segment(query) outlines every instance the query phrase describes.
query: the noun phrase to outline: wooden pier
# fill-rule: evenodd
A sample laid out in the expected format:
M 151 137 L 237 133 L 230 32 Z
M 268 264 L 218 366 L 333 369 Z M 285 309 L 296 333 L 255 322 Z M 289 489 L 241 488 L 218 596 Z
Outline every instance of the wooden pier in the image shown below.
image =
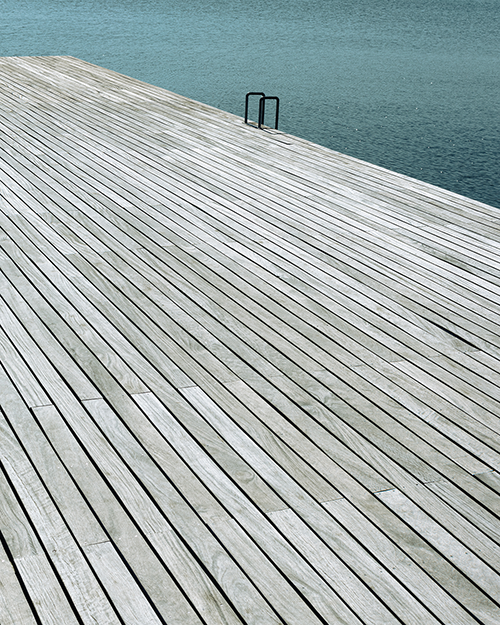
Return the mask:
M 70 57 L 0 58 L 0 625 L 160 625 L 444 625 L 500 624 L 500 210 L 273 130 L 257 130 L 238 117 Z

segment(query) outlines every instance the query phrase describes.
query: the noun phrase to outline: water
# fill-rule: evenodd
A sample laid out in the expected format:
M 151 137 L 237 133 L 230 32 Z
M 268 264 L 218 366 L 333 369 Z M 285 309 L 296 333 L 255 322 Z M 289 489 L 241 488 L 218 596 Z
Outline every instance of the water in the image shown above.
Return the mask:
M 0 56 L 70 54 L 237 114 L 242 116 L 246 91 L 263 91 L 281 98 L 280 129 L 337 150 L 500 207 L 500 0 L 245 0 L 0 0 Z

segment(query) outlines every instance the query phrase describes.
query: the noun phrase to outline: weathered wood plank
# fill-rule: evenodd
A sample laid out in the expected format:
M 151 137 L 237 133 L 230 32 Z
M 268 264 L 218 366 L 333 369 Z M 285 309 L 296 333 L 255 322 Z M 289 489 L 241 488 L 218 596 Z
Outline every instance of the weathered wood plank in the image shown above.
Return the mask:
M 276 530 L 272 524 L 266 523 L 263 516 L 249 499 L 245 498 L 208 455 L 200 453 L 199 448 L 196 443 L 183 435 L 181 427 L 158 400 L 150 393 L 135 396 L 136 401 L 152 420 L 170 440 L 179 453 L 190 458 L 191 466 L 215 495 L 223 501 L 227 509 L 250 535 L 255 542 L 286 576 L 291 584 L 305 596 L 307 600 L 327 621 L 345 623 L 357 622 L 357 619 L 328 587 L 315 571 L 303 558 Z
M 5 418 L 0 413 L 0 430 L 2 445 L 3 466 L 28 516 L 35 527 L 43 545 L 44 551 L 48 553 L 53 566 L 61 580 L 80 618 L 86 623 L 93 623 L 101 621 L 118 624 L 119 620 L 103 591 L 99 583 L 70 532 L 68 527 L 27 458 Z M 1 406 L 6 410 L 8 406 Z
M 187 623 L 191 625 L 198 625 L 201 621 L 172 578 L 166 564 L 148 542 L 139 528 L 130 517 L 123 503 L 118 499 L 103 475 L 94 464 L 92 460 L 54 406 L 46 406 L 33 409 L 44 432 L 56 451 L 81 492 L 93 509 L 103 527 L 112 539 L 117 550 L 122 554 L 130 568 L 155 605 L 158 611 L 166 621 L 180 625 Z
M 488 472 L 480 474 L 476 476 L 479 480 L 489 486 L 498 493 L 500 494 L 500 473 L 493 471 L 492 472 Z
M 75 625 L 80 622 L 77 618 L 53 569 L 37 537 L 32 528 L 29 520 L 19 503 L 12 486 L 8 481 L 2 467 L 0 471 L 0 530 L 8 548 L 26 592 L 38 616 L 44 624 L 56 625 L 62 622 Z
M 72 420 L 72 426 L 83 439 L 83 443 L 106 476 L 107 480 L 123 502 L 142 532 L 158 552 L 165 565 L 173 572 L 177 581 L 202 613 L 206 612 L 214 622 L 240 622 L 212 581 L 191 554 L 181 537 L 173 531 L 170 522 L 159 512 L 129 468 L 122 461 L 115 450 L 107 443 L 102 435 L 80 409 Z
M 484 623 L 496 623 L 500 617 L 500 609 L 496 603 L 500 588 L 500 576 L 436 522 L 427 515 L 401 492 L 396 490 L 379 492 L 378 497 L 425 539 L 437 549 L 487 595 L 493 600 L 491 601 L 480 597 L 479 593 L 474 593 L 476 597 L 471 597 L 469 608 Z
M 35 617 L 22 588 L 14 567 L 13 563 L 9 558 L 1 541 L 0 544 L 0 621 L 5 625 L 35 625 L 36 622 Z
M 324 504 L 337 521 L 347 526 L 369 552 L 375 556 L 398 577 L 399 582 L 411 589 L 437 618 L 450 625 L 454 623 L 472 623 L 476 620 L 468 611 L 485 609 L 486 614 L 493 615 L 496 610 L 495 606 L 463 576 L 458 573 L 449 563 L 441 559 L 437 552 L 415 532 L 402 523 L 398 523 L 391 519 L 390 526 L 386 523 L 382 531 L 380 526 L 388 520 L 387 515 L 379 513 L 376 519 L 367 519 L 365 515 L 369 508 L 365 505 L 362 512 L 345 499 Z M 461 601 L 457 603 L 453 589 L 459 589 Z M 401 600 L 397 594 L 393 600 Z
M 84 551 L 97 574 L 102 581 L 103 585 L 121 617 L 126 625 L 133 625 L 139 622 L 148 625 L 160 625 L 161 621 L 139 587 L 110 542 L 101 542 L 85 546 Z
M 205 567 L 214 577 L 235 606 L 249 624 L 258 623 L 277 623 L 276 619 L 249 581 L 204 525 L 191 508 L 185 502 L 166 477 L 124 427 L 117 416 L 103 400 L 89 400 L 84 403 L 116 449 L 120 449 L 123 460 L 136 474 L 141 476 L 141 480 L 172 526 L 183 538 Z
M 2 261 L 2 272 L 9 274 L 13 280 L 22 283 L 27 293 L 27 298 L 23 299 L 20 294 L 6 278 L 2 273 L 0 277 L 0 286 L 2 297 L 11 310 L 15 310 L 24 325 L 24 330 L 28 331 L 33 340 L 39 345 L 44 353 L 48 355 L 51 360 L 59 363 L 60 370 L 62 370 L 69 385 L 81 399 L 96 398 L 100 396 L 99 391 L 89 382 L 85 371 L 78 368 L 70 354 L 61 348 L 60 344 L 54 340 L 50 331 L 57 321 L 54 314 L 51 321 L 45 325 L 37 316 L 27 302 L 31 302 L 31 307 L 36 300 L 45 302 L 13 264 L 9 258 L 0 252 L 0 257 Z M 12 333 L 15 324 L 9 314 L 2 314 L 2 321 L 5 329 L 10 328 Z M 50 403 L 47 399 L 39 398 L 35 405 L 42 405 Z M 21 342 L 17 337 L 13 340 L 18 346 Z M 22 332 L 19 327 L 18 333 Z
M 54 450 L 50 445 L 19 395 L 1 367 L 0 369 L 0 405 L 9 418 L 10 424 L 24 448 L 28 457 L 39 474 L 69 528 L 80 545 L 92 544 L 106 541 L 107 537 L 91 510 L 76 488 Z

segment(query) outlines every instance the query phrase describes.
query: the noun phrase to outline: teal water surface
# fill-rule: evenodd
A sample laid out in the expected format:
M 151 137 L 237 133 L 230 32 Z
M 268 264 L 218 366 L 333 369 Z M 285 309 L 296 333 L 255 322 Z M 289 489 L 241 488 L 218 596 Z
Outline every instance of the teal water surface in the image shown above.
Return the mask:
M 500 0 L 287 0 L 212 0 L 0 0 L 0 56 L 66 54 L 87 60 L 242 116 L 246 91 L 261 91 L 281 97 L 280 129 L 337 150 L 500 207 Z

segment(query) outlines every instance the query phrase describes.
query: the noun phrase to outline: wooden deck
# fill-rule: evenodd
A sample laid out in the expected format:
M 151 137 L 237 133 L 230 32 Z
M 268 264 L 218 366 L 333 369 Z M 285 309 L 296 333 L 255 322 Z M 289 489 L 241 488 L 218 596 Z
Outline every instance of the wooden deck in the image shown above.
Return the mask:
M 45 624 L 292 625 L 500 624 L 500 210 L 281 133 L 244 126 L 242 119 L 71 57 L 0 58 L 0 624 L 5 625 Z

